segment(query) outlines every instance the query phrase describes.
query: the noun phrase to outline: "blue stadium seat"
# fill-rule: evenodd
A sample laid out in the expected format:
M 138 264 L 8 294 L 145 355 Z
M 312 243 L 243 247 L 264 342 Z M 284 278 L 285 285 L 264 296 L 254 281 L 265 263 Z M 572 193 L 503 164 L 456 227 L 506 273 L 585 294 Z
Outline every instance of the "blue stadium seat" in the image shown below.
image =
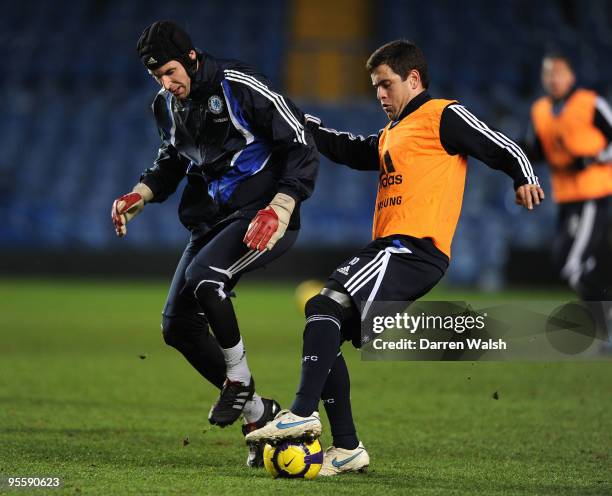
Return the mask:
M 5 220 L 0 229 L 0 246 L 21 246 L 36 242 L 51 247 L 83 246 L 101 249 L 117 246 L 108 217 L 111 199 L 131 186 L 156 155 L 158 139 L 149 107 L 157 87 L 139 62 L 134 46 L 143 27 L 160 18 L 173 18 L 192 32 L 196 46 L 219 56 L 241 58 L 266 74 L 276 88 L 283 89 L 284 68 L 291 24 L 291 4 L 282 0 L 235 0 L 229 10 L 225 0 L 159 2 L 81 1 L 55 0 L 51 2 L 4 2 L 0 27 L 10 53 L 12 67 L 1 83 L 6 95 L 0 125 L 0 212 Z M 583 3 L 542 0 L 497 1 L 473 0 L 461 8 L 450 0 L 430 0 L 426 7 L 413 0 L 382 0 L 376 4 L 371 47 L 396 38 L 414 39 L 429 57 L 432 95 L 459 99 L 477 115 L 518 140 L 525 131 L 531 103 L 539 93 L 539 65 L 543 51 L 552 41 L 578 57 L 581 82 L 596 87 L 611 96 L 612 67 L 607 61 L 612 45 L 612 5 L 604 0 L 592 0 Z M 554 230 L 554 204 L 548 201 L 536 216 L 517 210 L 507 178 L 477 163 L 470 163 L 463 213 L 454 244 L 455 257 L 449 280 L 495 286 L 510 246 L 545 246 Z M 368 243 L 377 174 L 355 172 L 322 159 L 320 176 L 313 198 L 303 206 L 303 229 L 299 242 L 301 246 Z M 321 116 L 329 127 L 368 134 L 384 127 L 386 119 L 371 94 L 367 99 L 329 105 L 301 102 L 304 109 Z M 178 193 L 163 205 L 150 206 L 155 215 L 145 215 L 134 225 L 126 243 L 133 247 L 164 246 L 178 248 L 187 238 L 176 217 Z M 74 214 L 74 203 L 83 201 L 81 192 L 93 183 L 97 185 L 84 206 L 86 217 Z M 547 184 L 546 172 L 539 174 Z M 481 243 L 483 235 L 492 242 Z

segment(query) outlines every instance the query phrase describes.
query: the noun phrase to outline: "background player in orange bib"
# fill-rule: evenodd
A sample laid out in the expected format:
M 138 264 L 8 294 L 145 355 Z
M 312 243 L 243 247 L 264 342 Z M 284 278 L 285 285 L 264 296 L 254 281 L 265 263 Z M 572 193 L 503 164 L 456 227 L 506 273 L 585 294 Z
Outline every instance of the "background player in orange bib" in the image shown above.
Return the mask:
M 531 210 L 545 198 L 528 159 L 517 145 L 505 136 L 489 127 L 456 101 L 432 98 L 427 92 L 429 81 L 426 60 L 420 49 L 411 42 L 400 40 L 384 45 L 372 54 L 366 65 L 379 101 L 390 122 L 382 131 L 365 138 L 323 127 L 318 119 L 307 115 L 307 124 L 314 136 L 319 151 L 332 160 L 355 169 L 379 171 L 378 192 L 374 209 L 373 242 L 337 267 L 320 293 L 307 302 L 302 361 L 301 383 L 291 410 L 284 410 L 264 427 L 246 435 L 247 442 L 275 441 L 287 438 L 318 437 L 322 430 L 317 410 L 319 399 L 323 401 L 331 426 L 334 445 L 326 451 L 321 474 L 328 475 L 364 470 L 369 464 L 369 455 L 357 437 L 351 413 L 349 375 L 339 347 L 343 340 L 352 340 L 357 347 L 361 345 L 360 321 L 365 319 L 374 301 L 412 302 L 428 292 L 442 277 L 450 261 L 452 239 L 461 209 L 468 154 L 507 174 L 513 179 L 517 203 Z
M 542 67 L 542 83 L 547 94 L 536 101 L 531 108 L 532 128 L 526 150 L 533 161 L 545 160 L 550 168 L 553 199 L 558 205 L 558 217 L 557 234 L 553 246 L 553 260 L 561 275 L 583 300 L 597 301 L 611 300 L 612 276 L 609 211 L 612 201 L 612 110 L 606 101 L 594 92 L 576 87 L 576 78 L 569 59 L 563 54 L 555 53 L 544 56 Z

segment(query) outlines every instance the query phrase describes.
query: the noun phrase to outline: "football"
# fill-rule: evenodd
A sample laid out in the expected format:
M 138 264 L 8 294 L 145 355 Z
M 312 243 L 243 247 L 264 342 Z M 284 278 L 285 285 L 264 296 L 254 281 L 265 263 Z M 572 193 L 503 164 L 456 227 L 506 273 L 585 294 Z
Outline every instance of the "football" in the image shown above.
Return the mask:
M 314 279 L 310 279 L 302 282 L 296 287 L 295 292 L 295 301 L 296 305 L 300 312 L 304 312 L 305 305 L 308 300 L 318 294 L 324 286 L 324 282 Z
M 297 478 L 312 479 L 316 477 L 320 471 L 323 460 L 323 452 L 321 444 L 317 439 L 311 442 L 285 442 L 276 446 L 266 444 L 264 451 L 264 465 L 267 472 L 274 478 Z

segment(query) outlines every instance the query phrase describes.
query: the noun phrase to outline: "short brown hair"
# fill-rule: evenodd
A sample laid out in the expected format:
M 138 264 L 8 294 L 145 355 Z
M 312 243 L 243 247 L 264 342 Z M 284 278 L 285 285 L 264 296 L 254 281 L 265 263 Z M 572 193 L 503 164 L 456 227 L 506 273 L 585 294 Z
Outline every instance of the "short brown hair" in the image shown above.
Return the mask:
M 550 60 L 561 60 L 565 62 L 568 68 L 572 71 L 574 71 L 574 65 L 572 60 L 570 56 L 566 53 L 560 50 L 556 49 L 551 49 L 545 53 L 544 57 L 543 57 L 542 61 L 549 59 Z
M 371 54 L 366 64 L 366 68 L 370 73 L 379 66 L 383 64 L 387 65 L 404 80 L 407 78 L 411 70 L 417 70 L 420 74 L 422 86 L 427 89 L 429 85 L 429 80 L 427 64 L 424 54 L 418 46 L 412 42 L 405 40 L 395 40 L 380 47 Z

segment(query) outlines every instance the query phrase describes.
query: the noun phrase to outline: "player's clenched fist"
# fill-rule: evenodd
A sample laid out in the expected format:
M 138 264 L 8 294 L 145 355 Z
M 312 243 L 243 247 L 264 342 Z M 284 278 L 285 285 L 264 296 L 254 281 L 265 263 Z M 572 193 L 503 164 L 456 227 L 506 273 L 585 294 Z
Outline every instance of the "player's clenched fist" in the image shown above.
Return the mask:
M 271 250 L 277 241 L 282 238 L 286 230 L 290 220 L 291 215 L 295 207 L 295 200 L 291 197 L 283 193 L 277 193 L 273 199 L 267 207 L 258 211 L 255 217 L 250 223 L 243 241 L 251 249 L 260 251 Z
M 113 203 L 111 212 L 111 216 L 116 232 L 119 237 L 125 236 L 127 232 L 126 224 L 142 211 L 145 204 L 153 199 L 153 192 L 145 183 L 138 183 L 131 192 L 116 199 Z
M 515 200 L 516 204 L 521 205 L 525 207 L 530 210 L 533 209 L 533 205 L 539 205 L 541 201 L 545 198 L 544 192 L 539 185 L 529 184 L 525 184 L 516 189 L 516 195 Z

